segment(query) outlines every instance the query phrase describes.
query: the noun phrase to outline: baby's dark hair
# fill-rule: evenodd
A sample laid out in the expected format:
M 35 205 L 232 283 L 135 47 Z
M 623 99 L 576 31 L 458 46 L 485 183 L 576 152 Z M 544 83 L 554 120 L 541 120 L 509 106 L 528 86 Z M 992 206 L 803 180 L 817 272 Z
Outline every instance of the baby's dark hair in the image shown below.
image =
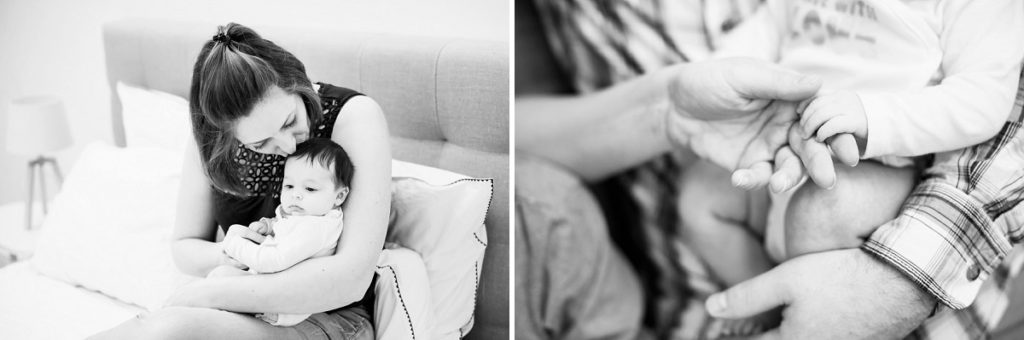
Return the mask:
M 297 146 L 296 151 L 287 157 L 289 159 L 306 158 L 312 164 L 316 163 L 328 169 L 333 163 L 335 171 L 335 185 L 337 189 L 343 186 L 351 186 L 351 182 L 354 171 L 354 167 L 346 151 L 339 145 L 329 139 L 323 138 L 312 138 Z

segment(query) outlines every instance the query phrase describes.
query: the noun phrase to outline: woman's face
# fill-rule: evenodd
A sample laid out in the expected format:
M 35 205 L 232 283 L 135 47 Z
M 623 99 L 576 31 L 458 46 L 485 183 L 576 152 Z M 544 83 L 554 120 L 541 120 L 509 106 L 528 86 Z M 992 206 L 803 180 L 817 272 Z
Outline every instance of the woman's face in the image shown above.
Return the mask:
M 278 87 L 273 86 L 267 92 L 261 101 L 256 104 L 248 116 L 238 119 L 235 128 L 236 137 L 246 148 L 261 153 L 286 156 L 294 152 L 297 144 L 301 143 L 309 138 L 309 131 L 308 116 L 305 105 L 299 95 L 287 93 Z

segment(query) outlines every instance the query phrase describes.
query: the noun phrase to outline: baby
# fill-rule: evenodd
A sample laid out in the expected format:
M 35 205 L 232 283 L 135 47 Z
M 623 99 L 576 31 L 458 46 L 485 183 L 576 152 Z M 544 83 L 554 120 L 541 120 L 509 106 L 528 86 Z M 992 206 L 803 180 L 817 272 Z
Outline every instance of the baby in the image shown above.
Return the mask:
M 853 168 L 837 167 L 836 179 L 828 189 L 799 183 L 796 190 L 769 194 L 765 190 L 746 192 L 729 186 L 730 174 L 706 163 L 688 169 L 680 204 L 684 236 L 707 263 L 714 276 L 729 287 L 770 269 L 773 263 L 806 253 L 856 247 L 879 226 L 895 217 L 918 177 L 914 157 L 969 147 L 994 137 L 1010 114 L 1024 53 L 1024 3 L 1011 0 L 974 1 L 962 0 L 768 0 L 759 10 L 723 39 L 715 57 L 742 56 L 771 60 L 800 73 L 818 76 L 824 80 L 822 89 L 814 98 L 800 103 L 781 103 L 800 114 L 795 126 L 803 137 L 826 143 L 841 135 L 853 135 L 857 149 L 832 150 L 836 153 L 856 154 L 865 161 Z M 759 328 L 744 324 L 739 333 Z M 735 185 L 745 187 L 742 178 L 733 178 Z M 793 183 L 772 183 L 775 190 Z
M 328 139 L 311 139 L 298 146 L 295 152 L 288 157 L 284 169 L 284 176 L 280 195 L 281 203 L 276 210 L 276 216 L 271 219 L 264 218 L 251 224 L 248 228 L 268 236 L 260 245 L 231 232 L 225 235 L 222 245 L 226 254 L 249 267 L 249 273 L 256 274 L 280 272 L 309 258 L 334 255 L 343 226 L 341 206 L 349 194 L 354 168 L 344 149 Z M 275 314 L 263 313 L 256 316 L 275 326 L 289 326 L 297 324 L 307 318 L 310 314 Z M 211 272 L 208 277 L 218 276 L 243 275 L 248 273 L 233 266 L 220 266 Z

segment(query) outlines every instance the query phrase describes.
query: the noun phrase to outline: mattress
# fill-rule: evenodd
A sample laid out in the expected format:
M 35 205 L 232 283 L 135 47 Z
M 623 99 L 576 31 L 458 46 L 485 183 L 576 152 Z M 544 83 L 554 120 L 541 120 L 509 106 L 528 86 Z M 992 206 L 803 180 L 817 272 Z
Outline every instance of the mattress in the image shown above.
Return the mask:
M 34 269 L 29 261 L 16 263 L 0 268 L 0 339 L 81 339 L 95 333 L 113 327 L 145 310 L 140 307 L 118 301 L 100 293 L 86 290 L 40 274 Z

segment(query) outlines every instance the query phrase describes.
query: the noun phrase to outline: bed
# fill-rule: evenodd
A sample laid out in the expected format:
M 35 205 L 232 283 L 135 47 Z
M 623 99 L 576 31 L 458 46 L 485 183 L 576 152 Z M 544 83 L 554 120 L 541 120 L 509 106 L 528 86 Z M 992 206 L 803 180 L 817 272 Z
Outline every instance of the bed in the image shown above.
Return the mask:
M 256 26 L 257 31 L 292 52 L 304 62 L 312 80 L 352 88 L 371 96 L 380 103 L 388 119 L 395 159 L 444 169 L 480 178 L 493 178 L 493 197 L 486 215 L 487 246 L 475 296 L 475 321 L 468 339 L 509 338 L 509 243 L 508 220 L 509 154 L 508 43 L 374 34 Z M 9 265 L 0 269 L 0 338 L 79 338 L 110 327 L 144 310 L 139 306 L 119 301 L 103 294 L 74 286 L 39 272 L 33 264 L 34 259 Z M 122 20 L 106 24 L 103 29 L 107 73 L 111 96 L 113 140 L 117 146 L 126 146 L 121 102 L 115 87 L 120 83 L 187 97 L 192 65 L 203 42 L 215 33 L 217 24 L 199 23 Z

